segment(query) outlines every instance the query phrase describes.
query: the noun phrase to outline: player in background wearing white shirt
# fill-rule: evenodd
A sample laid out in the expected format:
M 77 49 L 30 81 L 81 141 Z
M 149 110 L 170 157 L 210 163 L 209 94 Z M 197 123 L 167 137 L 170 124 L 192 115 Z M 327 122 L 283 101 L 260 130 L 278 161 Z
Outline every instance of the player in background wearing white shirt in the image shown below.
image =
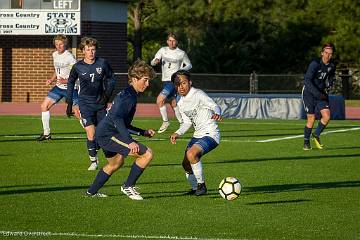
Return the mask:
M 180 124 L 182 123 L 181 115 L 176 104 L 175 95 L 176 97 L 176 91 L 171 80 L 172 74 L 179 70 L 190 70 L 192 67 L 191 63 L 186 53 L 182 50 L 177 47 L 177 41 L 176 37 L 174 33 L 168 33 L 167 44 L 168 46 L 160 48 L 151 62 L 152 67 L 161 63 L 162 71 L 162 86 L 163 88 L 157 98 L 157 104 L 159 108 L 163 121 L 161 126 L 158 131 L 159 134 L 166 131 L 170 124 L 167 113 L 165 104 L 167 99 L 170 101 L 170 105 L 174 111 L 176 117 Z
M 204 175 L 202 166 L 201 157 L 217 147 L 220 142 L 220 131 L 216 121 L 221 121 L 221 109 L 206 93 L 199 89 L 192 87 L 192 83 L 189 72 L 182 70 L 180 70 L 172 75 L 172 81 L 180 97 L 178 105 L 183 121 L 179 129 L 170 136 L 170 140 L 172 144 L 175 144 L 178 137 L 184 134 L 192 125 L 194 128 L 194 134 L 187 146 L 183 160 L 182 165 L 186 173 L 186 176 L 192 188 L 189 193 L 198 196 L 206 194 L 207 190 L 205 183 Z
M 63 98 L 66 98 L 67 88 L 67 80 L 69 76 L 71 68 L 76 62 L 76 60 L 72 53 L 66 50 L 66 48 L 68 41 L 66 35 L 58 35 L 54 37 L 53 41 L 56 51 L 52 54 L 54 66 L 54 72 L 51 78 L 46 81 L 46 85 L 49 85 L 56 81 L 56 85 L 50 90 L 48 94 L 45 98 L 41 105 L 42 117 L 43 133 L 36 140 L 38 141 L 51 140 L 50 125 L 50 109 L 58 102 Z M 80 119 L 80 114 L 77 106 L 77 102 L 75 100 L 74 107 L 74 112 L 76 117 Z M 74 91 L 74 97 L 77 98 L 77 91 Z

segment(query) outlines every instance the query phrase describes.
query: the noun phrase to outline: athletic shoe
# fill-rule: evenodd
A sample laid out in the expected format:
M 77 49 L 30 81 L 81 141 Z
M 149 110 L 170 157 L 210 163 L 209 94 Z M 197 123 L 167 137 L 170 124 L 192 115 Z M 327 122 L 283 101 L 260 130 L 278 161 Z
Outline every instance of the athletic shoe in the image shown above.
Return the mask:
M 307 151 L 312 149 L 310 143 L 304 143 L 303 150 Z
M 96 161 L 92 161 L 88 169 L 90 171 L 94 171 L 98 169 L 98 166 L 99 162 L 97 159 Z
M 88 193 L 90 192 L 85 192 L 84 196 L 87 197 L 103 198 L 109 197 L 108 196 L 108 195 L 98 192 L 94 194 Z
M 318 149 L 323 149 L 323 144 L 321 144 L 320 137 L 318 136 L 314 133 L 312 133 L 312 140 L 313 140 L 315 144 Z
M 191 189 L 189 191 L 184 194 L 185 195 L 194 195 L 196 191 L 197 190 Z
M 168 121 L 164 121 L 158 131 L 158 133 L 162 133 L 166 131 L 170 124 L 170 122 Z
M 197 188 L 196 192 L 195 190 L 195 195 L 198 196 L 200 196 L 206 194 L 207 190 L 205 183 L 198 183 Z
M 40 136 L 35 139 L 38 141 L 51 140 L 51 134 L 46 135 L 42 134 Z
M 121 186 L 121 191 L 129 197 L 130 199 L 135 200 L 143 200 L 143 199 L 140 194 L 136 189 L 136 187 L 132 186 L 127 187 L 123 186 Z

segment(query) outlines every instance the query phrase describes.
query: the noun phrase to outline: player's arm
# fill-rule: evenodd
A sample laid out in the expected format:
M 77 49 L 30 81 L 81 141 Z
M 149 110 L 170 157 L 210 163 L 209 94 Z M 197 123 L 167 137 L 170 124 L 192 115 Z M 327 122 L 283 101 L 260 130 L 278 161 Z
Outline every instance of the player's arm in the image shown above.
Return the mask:
M 162 49 L 163 48 L 159 49 L 155 55 L 154 59 L 152 61 L 151 59 L 151 64 L 152 66 L 156 66 L 156 65 L 160 64 L 160 61 L 162 57 Z
M 310 91 L 313 96 L 319 99 L 323 99 L 324 98 L 324 94 L 319 91 L 314 85 L 312 81 L 315 78 L 318 67 L 318 63 L 316 61 L 312 61 L 307 70 L 305 75 L 304 80 L 305 88 L 309 91 Z
M 171 134 L 170 138 L 170 142 L 173 144 L 177 143 L 176 142 L 176 139 L 185 134 L 189 129 L 192 125 L 192 123 L 191 121 L 185 114 L 181 113 L 182 119 L 183 119 L 183 123 L 180 125 L 179 129 L 175 131 L 175 132 Z
M 336 81 L 336 77 L 335 72 L 336 74 L 336 68 L 335 64 L 331 63 L 332 67 L 332 69 L 329 74 L 326 88 L 327 92 L 331 91 L 334 87 L 335 81 Z
M 47 86 L 51 84 L 53 83 L 51 82 L 54 82 L 56 80 L 57 76 L 55 70 L 55 68 L 52 76 L 52 77 L 46 80 L 46 84 Z
M 185 52 L 184 55 L 182 63 L 180 69 L 184 70 L 188 70 L 187 71 L 191 69 L 192 67 L 192 65 L 189 58 Z
M 105 61 L 105 67 L 104 65 L 105 75 L 105 88 L 100 101 L 101 104 L 107 104 L 109 101 L 111 97 L 115 87 L 116 79 L 115 75 L 111 67 L 107 61 Z
M 139 136 L 143 136 L 151 138 L 152 137 L 155 135 L 155 131 L 154 129 L 150 129 L 146 130 L 138 128 L 134 126 L 130 125 L 129 127 L 128 125 L 128 132 L 129 130 L 130 134 L 133 134 Z
M 221 121 L 222 119 L 222 113 L 221 109 L 216 102 L 205 93 L 206 92 L 200 91 L 202 92 L 198 92 L 196 97 L 199 98 L 202 105 L 205 106 L 211 110 L 212 110 L 213 114 L 211 118 L 217 121 Z
M 73 93 L 76 80 L 78 78 L 78 74 L 76 69 L 76 65 L 74 65 L 71 70 L 70 73 L 67 83 L 67 95 L 66 99 L 67 107 L 66 113 L 68 117 L 72 116 L 73 114 L 72 108 L 73 102 Z

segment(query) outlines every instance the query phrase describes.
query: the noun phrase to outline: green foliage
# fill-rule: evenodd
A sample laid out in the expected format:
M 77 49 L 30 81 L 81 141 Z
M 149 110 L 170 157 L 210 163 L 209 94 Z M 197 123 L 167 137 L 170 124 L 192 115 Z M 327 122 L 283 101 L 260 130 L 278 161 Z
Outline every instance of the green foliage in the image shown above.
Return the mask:
M 360 2 L 350 0 L 282 0 L 277 1 L 261 0 L 254 1 L 238 0 L 175 0 L 171 1 L 159 0 L 146 0 L 144 6 L 143 17 L 144 21 L 142 27 L 144 44 L 142 48 L 144 59 L 151 59 L 159 47 L 165 44 L 166 32 L 171 31 L 177 32 L 181 35 L 179 47 L 187 51 L 192 62 L 194 72 L 221 73 L 248 73 L 254 71 L 266 73 L 302 73 L 309 63 L 312 57 L 318 55 L 321 45 L 326 42 L 334 42 L 337 49 L 336 60 L 344 65 L 360 65 L 360 40 L 359 36 L 360 32 Z M 129 30 L 130 36 L 132 31 L 131 24 L 129 21 Z

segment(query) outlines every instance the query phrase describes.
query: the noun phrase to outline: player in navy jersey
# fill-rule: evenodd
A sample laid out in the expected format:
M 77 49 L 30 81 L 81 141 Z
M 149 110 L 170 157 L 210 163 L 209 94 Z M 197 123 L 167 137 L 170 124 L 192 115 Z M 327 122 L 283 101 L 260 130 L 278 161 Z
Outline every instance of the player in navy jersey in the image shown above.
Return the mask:
M 306 114 L 307 114 L 307 122 L 304 131 L 304 150 L 311 150 L 310 137 L 314 142 L 316 147 L 322 150 L 323 146 L 320 140 L 320 135 L 328 124 L 330 119 L 329 99 L 328 92 L 333 86 L 335 79 L 335 73 L 336 69 L 335 65 L 331 59 L 335 50 L 334 45 L 329 43 L 323 46 L 321 52 L 321 58 L 315 59 L 311 62 L 306 72 L 304 79 L 304 86 L 302 92 L 302 98 Z M 316 129 L 315 133 L 312 133 L 312 129 L 316 118 L 315 113 L 316 109 L 320 111 L 321 118 Z
M 78 100 L 82 123 L 87 135 L 87 144 L 88 152 L 91 163 L 88 170 L 96 170 L 98 167 L 97 146 L 95 138 L 95 128 L 104 117 L 106 113 L 106 109 L 114 88 L 116 80 L 115 76 L 108 62 L 102 58 L 96 57 L 96 51 L 98 47 L 98 43 L 96 39 L 89 37 L 85 37 L 81 39 L 80 48 L 84 54 L 84 59 L 76 63 L 71 70 L 67 85 L 68 97 L 67 99 L 68 107 L 66 112 L 68 116 L 72 116 L 72 111 L 71 107 L 73 98 L 71 98 L 74 85 L 76 80 L 79 79 L 79 98 Z
M 101 187 L 106 183 L 113 173 L 117 171 L 123 164 L 125 159 L 128 155 L 136 157 L 126 181 L 121 187 L 121 191 L 133 200 L 143 200 L 135 186 L 137 180 L 153 158 L 153 154 L 151 149 L 133 139 L 130 134 L 152 137 L 156 132 L 152 129 L 146 130 L 140 129 L 131 125 L 136 109 L 138 93 L 142 93 L 149 85 L 150 80 L 156 76 L 153 68 L 141 60 L 137 60 L 129 69 L 128 73 L 129 83 L 129 87 L 119 93 L 114 99 L 113 103 L 106 116 L 96 128 L 96 138 L 99 145 L 103 150 L 108 162 L 98 173 L 92 184 L 87 191 L 85 196 L 94 197 L 106 197 L 107 195 L 98 192 Z
M 72 67 L 76 62 L 76 60 L 72 53 L 66 50 L 68 40 L 66 36 L 61 34 L 54 37 L 53 41 L 56 51 L 54 51 L 52 55 L 53 59 L 54 71 L 52 77 L 46 81 L 46 85 L 50 85 L 56 81 L 56 85 L 50 90 L 41 105 L 41 109 L 42 113 L 41 115 L 43 128 L 43 132 L 36 140 L 38 141 L 51 140 L 50 123 L 50 111 L 53 106 L 63 98 L 66 98 L 67 90 L 67 83 L 70 71 Z M 74 105 L 73 109 L 77 118 L 79 118 L 79 111 L 77 105 L 77 98 L 78 92 L 73 90 Z

